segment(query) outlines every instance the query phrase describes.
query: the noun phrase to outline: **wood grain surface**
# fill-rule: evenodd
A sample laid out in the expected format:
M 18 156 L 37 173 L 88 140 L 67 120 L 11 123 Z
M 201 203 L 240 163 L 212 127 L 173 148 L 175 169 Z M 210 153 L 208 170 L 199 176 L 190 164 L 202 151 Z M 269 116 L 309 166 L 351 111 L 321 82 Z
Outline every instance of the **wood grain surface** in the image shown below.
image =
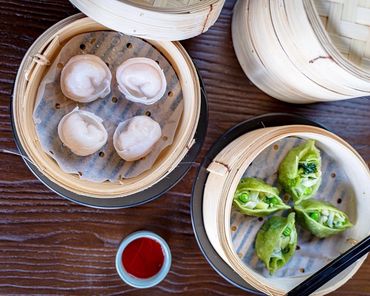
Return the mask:
M 169 192 L 154 202 L 131 209 L 111 210 L 92 209 L 74 204 L 52 193 L 33 176 L 19 157 L 0 153 L 0 295 L 31 294 L 115 295 L 124 294 L 130 295 L 165 295 L 171 293 L 181 295 L 249 295 L 228 284 L 210 267 L 200 251 L 193 234 L 189 210 L 191 188 L 197 166 L 214 141 L 230 127 L 248 118 L 270 112 L 286 112 L 299 114 L 319 122 L 352 144 L 369 164 L 370 160 L 370 100 L 366 98 L 331 103 L 300 106 L 290 105 L 271 98 L 259 90 L 247 79 L 238 63 L 232 46 L 230 24 L 234 0 L 226 2 L 218 22 L 206 33 L 193 39 L 182 42 L 194 60 L 204 79 L 209 100 L 209 125 L 208 134 L 200 156 L 187 176 Z M 9 109 L 12 90 L 18 67 L 27 49 L 41 33 L 60 20 L 77 12 L 67 0 L 21 0 L 6 1 L 0 0 L 0 149 L 16 150 L 11 127 Z M 164 237 L 172 248 L 173 262 L 169 275 L 159 286 L 146 290 L 137 290 L 122 283 L 115 270 L 114 261 L 116 249 L 121 239 L 139 228 L 153 230 Z M 368 259 L 355 276 L 332 295 L 370 295 L 370 260 Z

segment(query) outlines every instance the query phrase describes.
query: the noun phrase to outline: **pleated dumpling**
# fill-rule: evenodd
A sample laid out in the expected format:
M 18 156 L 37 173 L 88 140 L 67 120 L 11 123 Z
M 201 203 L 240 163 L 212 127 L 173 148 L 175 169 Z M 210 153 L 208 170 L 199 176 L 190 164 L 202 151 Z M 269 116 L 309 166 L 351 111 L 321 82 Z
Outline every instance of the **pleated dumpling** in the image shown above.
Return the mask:
M 291 213 L 286 217 L 274 216 L 268 219 L 263 225 L 257 234 L 255 246 L 256 252 L 261 261 L 263 261 L 270 274 L 272 274 L 285 265 L 295 253 L 297 242 L 297 233 L 295 225 L 295 213 Z
M 321 160 L 320 151 L 315 146 L 315 141 L 310 139 L 290 150 L 281 163 L 278 172 L 278 179 L 283 188 L 292 196 L 294 202 L 297 204 L 306 199 L 312 198 L 317 191 L 321 183 Z
M 83 103 L 91 102 L 99 98 L 103 98 L 109 94 L 111 90 L 111 83 L 112 75 L 107 65 L 103 61 L 102 59 L 94 55 L 87 54 L 85 55 L 78 55 L 71 58 L 63 68 L 61 75 L 61 90 L 65 96 L 75 101 Z
M 127 161 L 134 161 L 139 159 L 149 154 L 152 150 L 157 141 L 160 139 L 162 134 L 160 125 L 154 120 L 147 116 L 136 116 L 132 118 L 120 123 L 117 128 L 113 136 L 113 143 L 116 150 L 120 157 Z
M 167 85 L 166 79 L 162 69 L 159 66 L 154 60 L 147 58 L 132 58 L 127 60 L 117 68 L 116 75 L 119 90 L 123 93 L 128 100 L 147 105 L 153 104 L 162 98 L 165 93 Z
M 317 237 L 322 238 L 337 234 L 353 226 L 348 217 L 345 213 L 338 209 L 330 203 L 313 199 L 309 199 L 301 202 L 298 206 L 296 204 L 294 208 L 297 214 L 298 221 L 304 228 L 308 230 Z
M 290 207 L 283 202 L 279 196 L 279 192 L 278 188 L 272 186 L 266 183 L 262 180 L 257 178 L 242 178 L 238 185 L 236 192 L 234 193 L 234 197 L 233 202 L 236 208 L 242 213 L 247 215 L 256 216 L 260 217 L 269 215 L 280 210 L 290 209 Z
M 108 138 L 108 134 L 102 123 L 103 121 L 101 118 L 90 112 L 81 110 L 77 108 L 64 116 L 59 123 L 58 128 L 58 134 L 61 141 L 66 146 L 75 154 L 81 156 L 86 156 L 96 152 L 106 144 Z

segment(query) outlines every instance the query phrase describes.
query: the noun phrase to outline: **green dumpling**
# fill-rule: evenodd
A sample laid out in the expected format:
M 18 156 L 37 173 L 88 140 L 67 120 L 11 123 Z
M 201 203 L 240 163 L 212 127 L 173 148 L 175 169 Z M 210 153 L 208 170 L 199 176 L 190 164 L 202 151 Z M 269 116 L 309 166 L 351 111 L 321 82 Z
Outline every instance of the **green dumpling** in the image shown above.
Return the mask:
M 321 182 L 321 160 L 320 151 L 315 146 L 315 140 L 308 140 L 289 151 L 279 166 L 278 177 L 279 182 L 283 187 L 292 197 L 294 202 L 298 203 L 303 200 L 311 198 L 315 194 L 319 187 Z
M 337 234 L 353 226 L 350 221 L 347 215 L 343 212 L 338 209 L 331 204 L 327 202 L 310 199 L 301 202 L 300 204 L 295 206 L 294 208 L 297 214 L 297 220 L 304 228 L 308 230 L 317 237 L 322 238 L 336 234 Z
M 238 185 L 236 192 L 234 194 L 234 204 L 238 209 L 242 213 L 248 215 L 261 217 L 262 216 L 266 216 L 277 211 L 291 208 L 283 202 L 279 196 L 279 190 L 274 187 L 269 185 L 262 180 L 255 178 L 243 178 Z
M 297 242 L 297 234 L 295 226 L 295 213 L 290 213 L 287 218 L 283 217 L 273 216 L 263 224 L 257 235 L 255 246 L 257 255 L 264 263 L 271 274 L 285 265 L 295 253 Z

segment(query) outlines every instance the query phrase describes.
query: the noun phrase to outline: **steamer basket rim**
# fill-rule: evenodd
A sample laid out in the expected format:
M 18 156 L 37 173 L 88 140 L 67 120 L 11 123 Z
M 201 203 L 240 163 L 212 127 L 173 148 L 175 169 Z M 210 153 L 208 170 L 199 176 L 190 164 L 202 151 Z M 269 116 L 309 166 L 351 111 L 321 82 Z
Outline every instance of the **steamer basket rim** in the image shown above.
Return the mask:
M 199 77 L 201 88 L 201 104 L 200 117 L 194 138 L 195 142 L 178 166 L 165 178 L 161 180 L 152 187 L 140 192 L 128 196 L 112 198 L 96 198 L 77 194 L 69 191 L 55 184 L 42 174 L 43 173 L 25 157 L 22 158 L 29 169 L 37 179 L 52 191 L 69 200 L 78 204 L 94 208 L 107 209 L 115 209 L 132 207 L 141 205 L 147 203 L 156 199 L 168 191 L 182 179 L 190 169 L 192 165 L 199 153 L 203 144 L 206 135 L 208 123 L 208 106 L 207 95 L 205 90 L 204 83 L 197 68 L 198 77 Z M 10 107 L 11 126 L 17 148 L 21 155 L 27 155 L 19 140 L 15 126 L 14 111 L 14 106 L 11 100 Z M 12 93 L 14 93 L 14 83 Z
M 26 59 L 38 51 L 37 41 L 43 40 L 47 40 L 50 34 L 55 34 L 55 32 L 61 24 L 66 25 L 85 16 L 84 14 L 79 13 L 63 19 L 59 21 L 41 34 L 32 44 L 26 52 L 24 57 L 19 67 L 17 75 L 13 86 L 10 104 L 10 113 L 12 130 L 17 148 L 26 164 L 33 174 L 47 187 L 54 192 L 63 197 L 79 204 L 92 207 L 105 209 L 126 208 L 140 205 L 151 201 L 159 197 L 166 192 L 181 180 L 190 168 L 199 153 L 205 138 L 208 121 L 208 109 L 207 96 L 202 79 L 199 72 L 194 63 L 193 64 L 196 70 L 200 86 L 200 103 L 199 118 L 193 138 L 195 142 L 176 168 L 171 171 L 166 177 L 147 189 L 127 196 L 101 199 L 74 193 L 56 184 L 50 180 L 34 165 L 29 161 L 20 140 L 16 126 L 15 109 L 14 97 L 16 96 L 20 75 L 25 73 L 21 72 L 30 67 L 30 59 Z

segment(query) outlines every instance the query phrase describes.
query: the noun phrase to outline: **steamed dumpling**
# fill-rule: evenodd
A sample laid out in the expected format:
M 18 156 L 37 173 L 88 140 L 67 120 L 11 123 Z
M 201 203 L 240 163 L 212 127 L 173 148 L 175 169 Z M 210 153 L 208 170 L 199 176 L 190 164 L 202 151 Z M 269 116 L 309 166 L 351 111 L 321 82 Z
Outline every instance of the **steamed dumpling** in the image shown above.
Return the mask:
M 120 157 L 127 161 L 134 161 L 139 159 L 145 156 L 150 153 L 154 146 L 156 142 L 160 139 L 162 134 L 160 125 L 154 120 L 147 116 L 136 116 L 119 124 L 114 134 L 113 139 L 113 143 L 116 150 Z
M 99 98 L 102 98 L 109 94 L 111 89 L 111 82 L 112 76 L 109 69 L 102 59 L 94 55 L 85 54 L 87 55 L 78 55 L 71 58 L 64 67 L 61 73 L 61 90 L 65 96 L 75 101 L 83 103 L 91 102 Z
M 291 213 L 286 217 L 274 216 L 268 219 L 261 227 L 257 234 L 255 246 L 256 253 L 259 258 L 265 265 L 268 270 L 272 274 L 285 265 L 291 258 L 295 252 L 297 244 L 297 231 L 295 225 L 295 213 Z
M 74 154 L 81 156 L 86 156 L 96 152 L 106 144 L 108 138 L 108 134 L 102 123 L 102 119 L 91 112 L 79 110 L 78 107 L 71 112 L 65 115 L 61 120 L 58 126 L 58 134 L 60 139 L 64 145 L 71 149 Z
M 337 234 L 353 226 L 348 217 L 345 213 L 338 209 L 330 203 L 313 199 L 303 200 L 299 205 L 295 205 L 294 208 L 297 214 L 298 221 L 304 228 L 308 230 L 317 237 L 322 238 Z
M 283 160 L 280 164 L 278 174 L 278 178 L 279 182 L 285 190 L 287 192 L 292 196 L 294 202 L 297 204 L 304 200 L 311 198 L 317 191 L 321 183 L 321 158 L 319 149 L 316 148 L 314 140 L 310 139 L 290 150 Z
M 233 202 L 236 208 L 242 213 L 247 215 L 256 216 L 260 217 L 269 215 L 280 210 L 289 209 L 290 207 L 283 202 L 279 196 L 279 192 L 278 188 L 272 186 L 266 183 L 262 180 L 257 178 L 242 178 L 237 187 L 234 197 Z
M 162 98 L 166 90 L 167 83 L 163 71 L 154 60 L 147 58 L 132 58 L 127 60 L 117 68 L 116 75 L 119 90 L 125 95 L 128 100 L 146 105 L 150 105 L 156 102 Z

